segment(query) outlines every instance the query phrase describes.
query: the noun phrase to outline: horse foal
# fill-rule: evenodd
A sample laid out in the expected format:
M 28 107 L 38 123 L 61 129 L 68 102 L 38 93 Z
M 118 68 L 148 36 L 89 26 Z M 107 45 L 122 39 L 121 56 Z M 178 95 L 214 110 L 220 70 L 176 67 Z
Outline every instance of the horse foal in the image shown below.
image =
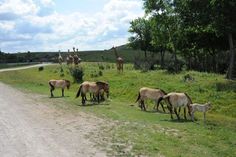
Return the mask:
M 51 97 L 54 97 L 53 92 L 55 88 L 61 88 L 62 90 L 62 97 L 64 97 L 64 89 L 67 87 L 68 90 L 70 87 L 70 81 L 68 80 L 51 80 L 49 81 L 50 89 Z
M 139 100 L 140 108 L 145 111 L 146 111 L 146 106 L 145 108 L 144 100 L 149 99 L 154 100 L 155 102 L 154 108 L 155 110 L 155 106 L 158 111 L 159 103 L 159 99 L 165 95 L 167 94 L 162 90 L 160 89 L 155 89 L 144 87 L 142 88 L 140 88 L 138 97 L 136 101 L 137 103 Z M 162 108 L 165 113 L 165 110 L 162 103 L 161 104 Z
M 203 112 L 204 118 L 204 125 L 205 123 L 206 117 L 206 113 L 210 108 L 211 110 L 211 104 L 209 101 L 208 103 L 202 104 L 196 104 L 198 103 L 190 104 L 190 106 L 192 111 L 191 112 L 192 121 L 194 121 L 194 112 L 199 111 L 199 112 Z

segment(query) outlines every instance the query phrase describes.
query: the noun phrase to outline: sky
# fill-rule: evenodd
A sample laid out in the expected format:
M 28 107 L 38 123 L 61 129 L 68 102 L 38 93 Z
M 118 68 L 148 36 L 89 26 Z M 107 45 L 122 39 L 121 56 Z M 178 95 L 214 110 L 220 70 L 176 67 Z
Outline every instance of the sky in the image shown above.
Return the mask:
M 75 47 L 81 51 L 84 50 L 99 50 L 108 49 L 114 46 L 118 46 L 127 43 L 130 35 L 128 31 L 131 21 L 136 18 L 144 16 L 144 12 L 142 8 L 143 4 L 143 0 L 0 0 L 0 47 L 1 51 L 9 53 L 32 51 L 30 52 L 38 51 L 66 51 Z

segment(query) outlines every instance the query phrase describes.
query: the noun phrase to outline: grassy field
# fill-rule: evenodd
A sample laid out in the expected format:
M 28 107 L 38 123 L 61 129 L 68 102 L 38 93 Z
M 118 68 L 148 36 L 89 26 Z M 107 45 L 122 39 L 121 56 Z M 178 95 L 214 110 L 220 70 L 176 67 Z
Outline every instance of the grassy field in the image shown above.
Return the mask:
M 225 80 L 223 75 L 185 71 L 176 75 L 169 74 L 164 71 L 152 71 L 144 73 L 133 69 L 132 65 L 126 63 L 124 73 L 118 74 L 115 68 L 115 64 L 109 63 L 100 63 L 106 68 L 103 70 L 98 69 L 98 63 L 83 63 L 82 66 L 85 73 L 84 80 L 89 80 L 93 81 L 102 80 L 109 82 L 111 90 L 111 97 L 109 100 L 97 105 L 89 102 L 86 107 L 81 106 L 81 99 L 75 99 L 75 95 L 80 84 L 74 83 L 69 91 L 65 91 L 65 102 L 72 104 L 74 110 L 86 112 L 93 114 L 108 120 L 110 124 L 102 128 L 100 135 L 91 135 L 95 142 L 101 147 L 108 146 L 104 149 L 112 156 L 135 156 L 139 155 L 156 156 L 180 156 L 193 157 L 204 156 L 209 157 L 220 156 L 236 156 L 236 83 L 235 81 L 229 81 Z M 153 102 L 148 102 L 148 112 L 142 112 L 135 103 L 139 88 L 144 86 L 163 89 L 167 92 L 176 91 L 188 93 L 194 102 L 203 103 L 210 101 L 213 105 L 212 109 L 207 115 L 207 122 L 206 126 L 203 125 L 202 114 L 195 114 L 198 119 L 195 123 L 183 120 L 179 121 L 169 119 L 171 115 L 152 111 Z M 10 84 L 18 88 L 33 92 L 47 95 L 49 97 L 49 93 L 48 80 L 53 78 L 55 79 L 64 78 L 72 80 L 67 67 L 63 65 L 63 73 L 59 65 L 46 66 L 44 71 L 39 72 L 37 68 L 11 72 L 0 73 L 0 81 Z M 185 82 L 183 78 L 186 74 L 190 74 L 195 80 Z M 56 90 L 54 95 L 61 96 L 60 90 Z M 101 71 L 103 75 L 99 76 L 99 71 Z

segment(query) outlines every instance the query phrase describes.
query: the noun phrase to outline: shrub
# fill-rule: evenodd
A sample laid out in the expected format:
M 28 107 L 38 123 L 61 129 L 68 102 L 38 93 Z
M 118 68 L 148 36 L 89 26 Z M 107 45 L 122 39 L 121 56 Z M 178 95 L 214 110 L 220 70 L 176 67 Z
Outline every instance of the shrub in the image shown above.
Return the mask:
M 44 67 L 42 66 L 38 68 L 38 71 L 43 71 L 44 69 Z
M 106 68 L 101 64 L 99 64 L 99 68 L 100 70 L 104 70 Z
M 91 78 L 102 76 L 103 76 L 103 72 L 102 71 L 98 71 L 97 73 L 97 71 L 93 71 L 90 75 Z
M 173 61 L 174 60 L 170 61 L 167 67 L 167 71 L 170 73 L 177 73 L 181 71 L 184 64 L 181 60 L 177 60 L 176 65 L 174 61 Z
M 103 76 L 103 72 L 101 71 L 99 71 L 98 74 L 99 76 Z
M 77 83 L 84 81 L 83 80 L 84 73 L 82 68 L 78 66 L 74 66 L 76 67 L 70 67 L 69 69 L 70 73 L 74 80 L 74 82 L 78 82 Z

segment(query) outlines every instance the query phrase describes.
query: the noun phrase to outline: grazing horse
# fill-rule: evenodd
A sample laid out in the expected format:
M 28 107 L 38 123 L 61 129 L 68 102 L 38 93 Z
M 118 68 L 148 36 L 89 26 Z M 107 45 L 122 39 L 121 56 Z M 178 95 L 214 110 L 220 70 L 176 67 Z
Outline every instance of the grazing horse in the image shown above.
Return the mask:
M 190 97 L 185 93 L 180 93 L 172 92 L 165 95 L 159 99 L 159 103 L 164 99 L 165 101 L 166 99 L 170 106 L 169 107 L 169 108 L 171 115 L 171 119 L 173 119 L 172 113 L 172 111 L 174 107 L 174 111 L 179 121 L 180 118 L 178 113 L 177 112 L 177 108 L 180 107 L 184 107 L 184 118 L 187 119 L 186 116 L 186 107 L 188 107 L 188 111 L 190 118 L 191 116 L 191 109 L 190 104 L 192 104 L 192 101 Z
M 51 80 L 49 81 L 50 89 L 51 97 L 54 97 L 53 92 L 54 89 L 57 88 L 61 88 L 62 90 L 62 97 L 64 97 L 64 89 L 67 87 L 68 90 L 70 87 L 70 81 L 68 80 L 63 80 L 65 79 L 61 80 Z
M 136 102 L 138 102 L 139 100 L 140 108 L 145 111 L 146 111 L 146 106 L 145 108 L 144 100 L 149 99 L 154 100 L 155 102 L 154 108 L 155 110 L 155 106 L 158 111 L 159 103 L 159 99 L 165 95 L 166 95 L 166 92 L 160 89 L 155 89 L 144 87 L 139 90 L 139 94 L 137 99 Z M 162 103 L 161 104 L 162 108 L 165 113 L 165 110 Z
M 123 73 L 123 66 L 124 62 L 123 58 L 120 57 L 117 52 L 116 48 L 113 46 L 112 49 L 114 50 L 116 58 L 116 64 L 118 72 L 122 71 Z
M 206 113 L 210 108 L 211 110 L 211 103 L 209 102 L 204 104 L 200 104 L 194 103 L 195 104 L 190 104 L 191 109 L 192 121 L 194 121 L 194 114 L 196 111 L 203 112 L 204 118 L 204 123 L 205 125 Z
M 82 100 L 82 104 L 85 105 L 85 101 L 87 100 L 86 97 L 86 93 L 89 93 L 87 92 L 94 94 L 97 98 L 98 104 L 100 101 L 100 95 L 101 91 L 103 91 L 107 93 L 107 99 L 109 96 L 109 84 L 104 82 L 99 81 L 97 82 L 92 82 L 87 81 L 83 82 L 80 86 L 78 91 L 76 95 L 76 98 L 80 96 L 81 94 Z

